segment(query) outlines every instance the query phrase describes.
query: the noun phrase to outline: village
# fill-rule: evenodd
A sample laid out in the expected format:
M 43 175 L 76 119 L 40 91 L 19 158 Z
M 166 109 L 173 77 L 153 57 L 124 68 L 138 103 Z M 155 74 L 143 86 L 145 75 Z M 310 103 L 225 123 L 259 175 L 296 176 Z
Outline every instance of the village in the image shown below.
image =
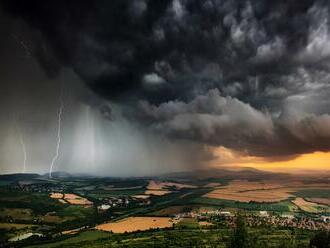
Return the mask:
M 182 213 L 174 215 L 174 220 L 179 220 L 185 218 L 194 218 L 200 221 L 207 221 L 210 223 L 220 223 L 222 222 L 231 227 L 235 226 L 235 221 L 238 214 L 243 214 L 246 220 L 247 225 L 251 227 L 268 226 L 272 226 L 290 228 L 295 228 L 309 230 L 330 230 L 330 216 L 311 216 L 300 214 L 301 215 L 287 214 L 270 213 L 266 211 L 252 212 L 242 212 L 240 213 L 236 211 L 218 210 L 204 210 L 202 211 L 194 211 Z

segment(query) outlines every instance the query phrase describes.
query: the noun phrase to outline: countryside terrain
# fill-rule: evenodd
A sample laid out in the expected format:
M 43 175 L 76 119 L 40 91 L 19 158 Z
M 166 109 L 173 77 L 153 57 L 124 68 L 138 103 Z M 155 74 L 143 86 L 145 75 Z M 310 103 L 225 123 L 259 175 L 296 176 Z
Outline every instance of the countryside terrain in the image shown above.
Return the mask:
M 242 218 L 248 234 L 255 247 L 290 247 L 287 245 L 281 246 L 283 240 L 292 242 L 293 247 L 309 247 L 312 238 L 319 233 L 330 229 L 330 190 L 329 175 L 301 176 L 292 176 L 288 174 L 277 174 L 248 169 L 238 171 L 220 170 L 209 172 L 200 171 L 193 173 L 176 173 L 155 177 L 129 178 L 93 177 L 85 175 L 74 175 L 58 172 L 51 178 L 45 175 L 31 174 L 0 175 L 0 247 L 172 247 L 228 247 L 238 225 L 238 219 Z

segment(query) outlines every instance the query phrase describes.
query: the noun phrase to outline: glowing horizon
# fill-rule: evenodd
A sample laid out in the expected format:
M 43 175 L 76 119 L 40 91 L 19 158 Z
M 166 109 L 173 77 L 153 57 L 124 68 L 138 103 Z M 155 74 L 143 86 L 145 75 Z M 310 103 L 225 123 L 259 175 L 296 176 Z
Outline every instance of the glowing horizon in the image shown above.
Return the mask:
M 262 170 L 274 172 L 300 172 L 308 170 L 323 171 L 325 170 L 330 171 L 329 165 L 330 163 L 330 152 L 316 152 L 303 154 L 298 156 L 291 159 L 283 160 L 275 160 L 273 161 L 266 158 L 260 157 L 251 156 L 238 153 L 229 149 L 223 147 L 219 147 L 214 150 L 217 159 L 216 159 L 210 163 L 210 167 L 233 167 L 231 168 L 240 167 L 249 167 Z

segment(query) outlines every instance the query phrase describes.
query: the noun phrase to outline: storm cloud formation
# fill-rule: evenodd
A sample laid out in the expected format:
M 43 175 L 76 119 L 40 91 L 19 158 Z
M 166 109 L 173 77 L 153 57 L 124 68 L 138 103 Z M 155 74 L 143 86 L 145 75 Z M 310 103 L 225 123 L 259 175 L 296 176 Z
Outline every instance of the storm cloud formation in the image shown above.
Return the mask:
M 53 1 L 31 0 L 2 0 L 4 9 L 14 17 L 19 18 L 39 32 L 33 38 L 33 52 L 49 76 L 55 77 L 62 67 L 69 67 L 98 95 L 123 107 L 126 119 L 173 140 L 184 140 L 211 146 L 222 146 L 251 155 L 274 159 L 284 156 L 293 156 L 309 152 L 330 150 L 330 7 L 329 1 L 307 0 L 296 1 L 268 0 L 113 0 L 83 1 L 65 0 Z

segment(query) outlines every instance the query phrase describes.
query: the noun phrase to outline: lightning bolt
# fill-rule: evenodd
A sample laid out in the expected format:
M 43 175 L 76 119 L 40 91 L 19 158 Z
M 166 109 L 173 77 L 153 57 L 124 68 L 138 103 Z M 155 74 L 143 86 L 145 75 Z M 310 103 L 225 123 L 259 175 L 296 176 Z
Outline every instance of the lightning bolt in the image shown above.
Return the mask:
M 60 97 L 60 104 L 58 112 L 58 116 L 57 125 L 58 123 L 57 132 L 57 141 L 55 153 L 54 157 L 52 159 L 49 172 L 49 178 L 52 178 L 52 174 L 55 163 L 57 160 L 59 156 L 59 152 L 61 143 L 61 129 L 62 115 L 64 107 L 63 99 L 62 98 L 62 94 Z
M 14 124 L 19 137 L 19 141 L 22 149 L 23 155 L 23 166 L 22 173 L 25 173 L 26 171 L 26 167 L 27 155 L 26 146 L 24 140 L 23 135 L 16 120 L 16 118 L 14 118 Z

